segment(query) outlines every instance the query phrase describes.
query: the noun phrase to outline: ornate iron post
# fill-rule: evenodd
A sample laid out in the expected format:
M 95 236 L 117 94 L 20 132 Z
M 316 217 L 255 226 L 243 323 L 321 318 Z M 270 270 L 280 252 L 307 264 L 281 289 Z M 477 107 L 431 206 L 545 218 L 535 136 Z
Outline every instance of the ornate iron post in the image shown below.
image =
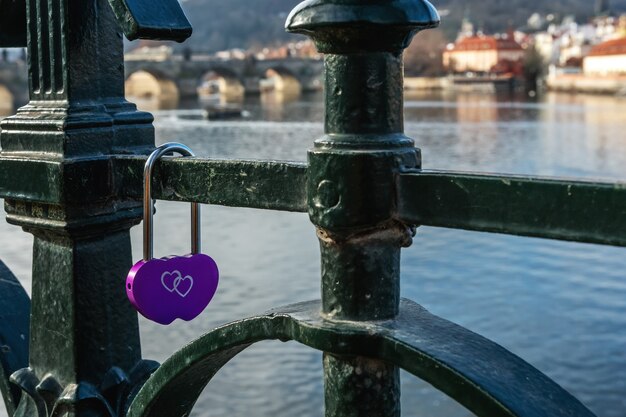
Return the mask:
M 30 103 L 2 122 L 0 137 L 2 152 L 0 157 L 4 171 L 9 172 L 2 184 L 8 221 L 34 235 L 31 320 L 29 366 L 13 374 L 12 379 L 25 393 L 15 415 L 24 416 L 61 414 L 88 415 L 121 414 L 132 386 L 143 382 L 155 365 L 141 360 L 137 315 L 124 297 L 124 278 L 132 263 L 129 228 L 140 221 L 143 209 L 138 201 L 119 196 L 115 186 L 125 178 L 113 179 L 113 160 L 116 155 L 145 153 L 154 146 L 152 115 L 140 111 L 124 99 L 124 69 L 121 25 L 128 37 L 146 37 L 182 40 L 192 33 L 176 1 L 161 0 L 135 11 L 136 5 L 116 0 L 29 0 L 25 2 L 29 73 Z M 13 28 L 8 28 L 14 43 L 20 39 Z M 154 3 L 161 15 L 151 15 Z M 18 20 L 21 11 L 15 11 Z
M 426 1 L 392 1 L 322 0 L 305 2 L 293 11 L 287 22 L 288 31 L 306 34 L 313 38 L 320 52 L 325 53 L 326 105 L 325 136 L 318 140 L 309 154 L 308 197 L 310 218 L 316 226 L 321 248 L 322 268 L 322 298 L 323 314 L 328 320 L 345 321 L 371 321 L 390 320 L 398 316 L 400 300 L 400 249 L 411 245 L 413 230 L 395 218 L 395 177 L 402 170 L 420 168 L 420 154 L 413 141 L 403 134 L 403 73 L 402 52 L 417 31 L 438 26 L 439 18 L 435 9 Z M 337 356 L 326 353 L 324 357 L 326 416 L 400 416 L 399 368 L 385 362 L 356 356 Z

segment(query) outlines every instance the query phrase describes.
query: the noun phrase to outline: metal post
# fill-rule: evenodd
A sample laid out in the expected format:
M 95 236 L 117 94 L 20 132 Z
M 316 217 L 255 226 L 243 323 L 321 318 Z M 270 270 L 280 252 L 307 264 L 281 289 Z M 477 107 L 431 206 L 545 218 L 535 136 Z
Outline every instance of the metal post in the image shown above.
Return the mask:
M 413 231 L 395 218 L 395 177 L 400 170 L 420 168 L 420 155 L 413 142 L 403 134 L 403 75 L 402 52 L 417 31 L 436 26 L 439 19 L 433 7 L 424 0 L 406 1 L 327 0 L 303 3 L 293 11 L 286 26 L 289 31 L 311 35 L 321 53 L 325 53 L 326 105 L 325 136 L 315 142 L 315 146 L 309 153 L 308 199 L 310 219 L 316 225 L 321 248 L 323 315 L 330 320 L 370 321 L 393 319 L 399 312 L 400 249 L 411 244 Z M 326 416 L 400 416 L 400 393 L 398 368 L 387 363 L 363 357 L 340 357 L 324 354 Z
M 14 381 L 21 385 L 25 393 L 17 411 L 16 416 L 51 415 L 53 407 L 77 415 L 103 415 L 108 412 L 97 398 L 98 390 L 126 383 L 120 375 L 128 374 L 141 360 L 137 315 L 125 298 L 124 279 L 132 264 L 129 228 L 140 221 L 142 212 L 139 201 L 121 199 L 115 195 L 110 162 L 115 153 L 143 153 L 153 146 L 154 138 L 151 115 L 141 112 L 124 99 L 124 76 L 122 36 L 107 0 L 27 0 L 27 21 L 30 103 L 2 122 L 0 138 L 4 163 L 12 162 L 17 171 L 34 174 L 42 169 L 48 170 L 47 183 L 36 183 L 27 175 L 20 177 L 16 171 L 12 186 L 30 197 L 26 200 L 6 199 L 7 220 L 34 235 L 30 356 L 30 368 L 14 374 Z M 118 409 L 114 400 L 103 393 L 115 413 Z

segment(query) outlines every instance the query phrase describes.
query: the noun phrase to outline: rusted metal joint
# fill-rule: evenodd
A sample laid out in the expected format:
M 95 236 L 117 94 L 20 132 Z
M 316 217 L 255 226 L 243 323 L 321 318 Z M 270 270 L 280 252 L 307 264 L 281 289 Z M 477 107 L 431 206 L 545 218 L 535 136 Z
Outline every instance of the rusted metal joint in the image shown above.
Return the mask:
M 375 230 L 388 225 L 393 225 L 392 221 L 396 216 L 396 174 L 405 167 L 418 168 L 420 162 L 419 151 L 411 146 L 401 148 L 384 150 L 353 150 L 316 148 L 309 152 L 309 164 L 307 185 L 310 217 L 314 224 L 335 236 L 352 236 L 356 234 L 366 234 L 368 230 Z
M 350 235 L 332 233 L 334 232 L 318 227 L 316 229 L 316 233 L 318 238 L 325 243 L 331 245 L 342 245 L 350 242 L 356 244 L 363 244 L 374 241 L 380 241 L 395 242 L 402 247 L 406 248 L 412 245 L 415 234 L 415 226 L 407 225 L 400 221 L 392 219 L 375 227 L 357 231 L 353 231 Z

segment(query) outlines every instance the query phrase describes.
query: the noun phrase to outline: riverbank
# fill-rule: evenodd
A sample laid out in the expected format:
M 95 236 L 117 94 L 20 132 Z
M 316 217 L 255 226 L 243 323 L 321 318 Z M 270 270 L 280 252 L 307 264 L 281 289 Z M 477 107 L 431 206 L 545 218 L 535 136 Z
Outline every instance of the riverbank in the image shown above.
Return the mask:
M 578 93 L 597 94 L 618 95 L 622 95 L 626 96 L 626 76 L 613 76 L 607 77 L 595 76 L 587 76 L 580 74 L 565 74 L 556 76 L 549 77 L 546 81 L 547 88 L 551 91 L 559 92 Z
M 450 89 L 452 83 L 451 78 L 447 77 L 405 77 L 404 84 L 404 89 L 408 91 L 434 91 L 445 90 Z
M 520 81 L 509 77 L 456 77 L 447 76 L 443 77 L 405 77 L 405 91 L 412 92 L 442 91 L 471 92 L 492 92 L 508 90 L 513 90 L 524 84 Z M 559 92 L 593 94 L 626 96 L 626 76 L 609 76 L 605 77 L 597 76 L 587 76 L 580 74 L 564 74 L 546 78 L 546 86 L 549 91 Z
M 494 93 L 500 91 L 511 91 L 515 89 L 520 85 L 520 81 L 511 76 L 497 76 L 486 75 L 482 76 L 456 76 L 434 77 L 405 77 L 404 87 L 405 91 L 411 92 L 445 91 L 468 92 L 479 92 L 483 93 L 490 92 Z

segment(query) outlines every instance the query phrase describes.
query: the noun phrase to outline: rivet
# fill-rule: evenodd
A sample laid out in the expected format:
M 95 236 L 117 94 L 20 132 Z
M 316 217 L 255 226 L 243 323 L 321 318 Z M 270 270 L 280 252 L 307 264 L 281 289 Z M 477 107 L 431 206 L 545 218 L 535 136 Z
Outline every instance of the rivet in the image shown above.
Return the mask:
M 335 183 L 331 181 L 327 180 L 322 180 L 318 186 L 317 191 L 316 206 L 323 208 L 331 208 L 335 207 L 339 204 L 340 200 L 340 196 Z

